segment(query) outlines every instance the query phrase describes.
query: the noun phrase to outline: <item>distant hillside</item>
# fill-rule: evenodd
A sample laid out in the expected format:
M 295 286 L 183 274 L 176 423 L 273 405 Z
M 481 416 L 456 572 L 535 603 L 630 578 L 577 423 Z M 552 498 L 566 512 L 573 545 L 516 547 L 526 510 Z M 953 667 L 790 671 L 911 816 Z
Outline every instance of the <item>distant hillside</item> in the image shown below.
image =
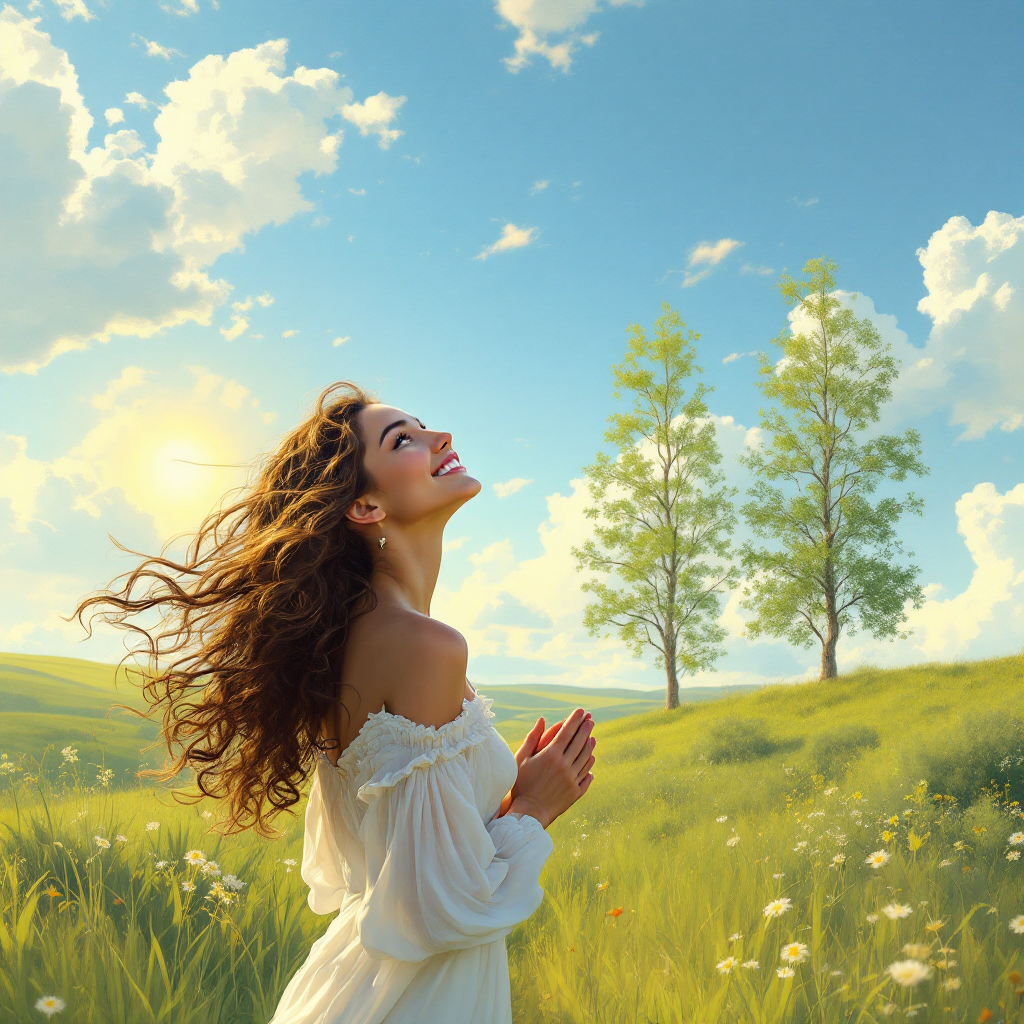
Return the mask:
M 138 689 L 120 673 L 115 687 L 115 666 L 76 659 L 0 653 L 0 751 L 13 758 L 24 755 L 54 766 L 65 745 L 77 748 L 81 765 L 103 765 L 114 770 L 118 779 L 132 779 L 141 761 L 155 762 L 163 757 L 160 749 L 139 753 L 159 736 L 156 723 L 142 720 L 111 705 L 122 704 L 141 710 L 146 709 Z M 578 705 L 589 709 L 597 722 L 658 710 L 665 704 L 662 692 L 535 685 L 481 687 L 481 692 L 494 700 L 495 726 L 508 742 L 517 744 L 541 714 L 549 724 L 560 719 Z M 707 701 L 757 687 L 703 687 L 683 691 L 684 702 Z

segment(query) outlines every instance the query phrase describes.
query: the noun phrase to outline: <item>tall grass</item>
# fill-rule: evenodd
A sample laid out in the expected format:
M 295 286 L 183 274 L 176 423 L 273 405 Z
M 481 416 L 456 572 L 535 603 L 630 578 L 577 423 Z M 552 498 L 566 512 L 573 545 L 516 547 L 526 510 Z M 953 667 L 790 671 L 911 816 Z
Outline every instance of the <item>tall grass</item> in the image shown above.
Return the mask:
M 596 778 L 587 798 L 551 827 L 556 849 L 541 878 L 547 896 L 538 912 L 508 937 L 514 1018 L 518 1023 L 627 1024 L 916 1021 L 1024 1021 L 1024 936 L 1010 927 L 1024 911 L 1024 818 L 1024 741 L 1019 658 L 966 666 L 931 666 L 900 672 L 865 670 L 826 684 L 774 689 L 669 713 L 659 712 L 600 724 Z M 0 1021 L 43 1021 L 35 1003 L 45 995 L 64 1001 L 57 1022 L 266 1022 L 284 986 L 329 921 L 308 912 L 296 864 L 302 852 L 300 819 L 277 841 L 213 835 L 201 809 L 180 807 L 156 789 L 115 790 L 65 758 L 53 773 L 0 768 Z

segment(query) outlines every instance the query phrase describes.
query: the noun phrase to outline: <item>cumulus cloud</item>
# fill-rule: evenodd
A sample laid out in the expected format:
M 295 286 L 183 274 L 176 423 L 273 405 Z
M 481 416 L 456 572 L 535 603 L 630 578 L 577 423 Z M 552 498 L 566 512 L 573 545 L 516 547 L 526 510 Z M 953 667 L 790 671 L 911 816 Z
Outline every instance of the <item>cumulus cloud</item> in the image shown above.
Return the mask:
M 62 17 L 67 21 L 71 21 L 75 18 L 81 18 L 85 21 L 91 20 L 96 17 L 89 10 L 83 0 L 54 0 L 54 3 Z
M 688 257 L 687 266 L 682 283 L 682 287 L 691 287 L 710 275 L 717 266 L 732 252 L 745 243 L 729 238 L 722 238 L 715 242 L 702 241 L 692 249 Z
M 342 116 L 358 128 L 362 136 L 373 134 L 377 135 L 380 148 L 385 150 L 404 132 L 389 127 L 397 115 L 400 108 L 406 101 L 406 96 L 390 96 L 382 91 L 360 103 L 350 103 L 342 106 Z
M 556 0 L 496 0 L 495 8 L 498 14 L 519 33 L 514 45 L 515 53 L 503 60 L 509 71 L 515 74 L 528 65 L 534 56 L 546 59 L 551 67 L 566 72 L 570 69 L 574 53 L 582 46 L 591 47 L 599 37 L 597 32 L 584 33 L 582 29 L 590 18 L 605 7 L 640 6 L 636 0 Z
M 107 122 L 108 126 L 113 126 L 114 124 L 121 123 L 125 120 L 123 111 L 119 108 L 113 107 L 105 110 L 104 115 Z
M 153 40 L 148 39 L 140 35 L 135 36 L 142 43 L 147 55 L 153 57 L 157 57 L 169 61 L 172 56 L 183 56 L 180 52 L 175 49 L 164 46 Z
M 549 180 L 538 180 L 534 182 L 529 191 L 531 196 L 535 195 L 548 188 L 550 183 Z
M 177 2 L 172 4 L 161 4 L 161 9 L 170 14 L 181 17 L 189 17 L 199 12 L 199 5 L 197 0 L 177 0 Z
M 532 227 L 522 228 L 508 222 L 503 228 L 500 238 L 490 245 L 485 247 L 474 259 L 484 260 L 494 254 L 526 246 L 537 238 L 538 230 Z
M 0 15 L 0 142 L 9 157 L 0 166 L 0 216 L 6 236 L 0 259 L 0 368 L 35 372 L 61 353 L 118 335 L 144 337 L 187 320 L 209 325 L 213 311 L 229 298 L 230 284 L 210 277 L 209 268 L 222 254 L 244 250 L 244 236 L 313 209 L 298 185 L 302 174 L 327 175 L 335 170 L 341 131 L 328 126 L 354 98 L 333 70 L 299 68 L 285 75 L 286 40 L 276 40 L 226 56 L 208 56 L 193 66 L 187 79 L 171 82 L 153 126 L 160 141 L 150 155 L 135 130 L 106 134 L 103 145 L 89 148 L 88 137 L 94 121 L 82 97 L 73 65 L 32 20 L 7 6 Z M 145 109 L 146 99 L 132 92 L 126 101 Z
M 139 107 L 144 110 L 154 105 L 140 93 L 136 91 L 132 91 L 126 94 L 125 102 Z
M 223 494 L 245 481 L 245 470 L 276 414 L 267 412 L 240 382 L 220 377 L 200 367 L 191 367 L 192 385 L 186 389 L 155 381 L 151 372 L 130 365 L 91 400 L 97 419 L 78 444 L 51 462 L 30 458 L 25 438 L 10 438 L 0 449 L 0 499 L 7 499 L 14 517 L 13 529 L 24 532 L 38 519 L 37 508 L 42 490 L 51 481 L 62 481 L 72 487 L 72 509 L 100 519 L 116 494 L 138 513 L 150 519 L 160 543 L 179 533 L 192 532 Z
M 506 498 L 517 492 L 534 481 L 532 479 L 520 478 L 516 477 L 504 482 L 497 482 L 491 485 L 493 489 L 500 500 Z

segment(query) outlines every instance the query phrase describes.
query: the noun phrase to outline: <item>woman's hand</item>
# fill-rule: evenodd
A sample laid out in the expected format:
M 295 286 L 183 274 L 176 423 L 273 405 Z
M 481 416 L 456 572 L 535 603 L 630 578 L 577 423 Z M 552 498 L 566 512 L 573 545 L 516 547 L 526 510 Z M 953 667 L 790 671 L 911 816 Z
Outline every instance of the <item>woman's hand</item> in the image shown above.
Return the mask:
M 562 722 L 555 723 L 545 731 L 544 725 L 545 721 L 542 715 L 527 735 L 515 754 L 517 765 L 520 769 L 526 759 L 546 747 L 553 737 L 557 734 Z M 513 801 L 518 795 L 518 789 L 519 785 L 517 776 L 517 781 L 503 799 L 495 817 L 500 817 L 507 813 Z M 589 711 L 586 715 L 586 720 L 591 720 Z
M 577 708 L 559 726 L 545 747 L 525 757 L 519 768 L 516 791 L 509 808 L 510 813 L 526 813 L 536 818 L 546 828 L 586 792 L 594 776 L 589 771 L 595 760 L 592 753 L 597 741 L 591 736 L 594 721 L 581 708 Z M 537 733 L 539 742 L 541 725 L 540 720 L 530 735 Z

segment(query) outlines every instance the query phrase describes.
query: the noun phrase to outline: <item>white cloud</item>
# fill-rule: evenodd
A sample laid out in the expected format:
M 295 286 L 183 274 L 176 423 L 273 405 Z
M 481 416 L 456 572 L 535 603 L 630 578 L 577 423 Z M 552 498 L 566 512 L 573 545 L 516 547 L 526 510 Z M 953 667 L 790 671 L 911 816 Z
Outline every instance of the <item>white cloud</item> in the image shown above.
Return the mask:
M 193 66 L 187 79 L 171 82 L 153 127 L 160 141 L 151 156 L 135 131 L 122 130 L 106 136 L 102 147 L 87 148 L 93 119 L 82 97 L 74 67 L 33 21 L 7 6 L 0 15 L 0 117 L 10 158 L 0 165 L 0 218 L 6 234 L 0 265 L 0 368 L 35 372 L 61 353 L 118 335 L 144 337 L 188 320 L 209 325 L 213 311 L 229 297 L 230 285 L 210 277 L 207 270 L 223 253 L 243 251 L 245 235 L 314 209 L 300 189 L 299 176 L 329 174 L 336 168 L 339 133 L 327 127 L 353 98 L 334 70 L 298 68 L 285 75 L 286 40 L 276 40 L 230 54 L 205 58 Z M 142 94 L 130 93 L 126 101 L 145 109 Z
M 500 500 L 506 498 L 517 492 L 534 481 L 529 479 L 515 477 L 505 482 L 497 482 L 492 485 L 494 491 Z
M 528 193 L 533 196 L 548 188 L 550 183 L 549 180 L 538 180 L 533 183 Z
M 744 274 L 750 274 L 762 276 L 770 276 L 775 273 L 774 268 L 763 265 L 753 265 L 748 263 L 741 265 L 740 272 Z
M 89 10 L 83 0 L 54 0 L 55 5 L 64 19 L 70 22 L 75 18 L 80 16 L 85 22 L 96 18 Z
M 46 480 L 46 470 L 43 464 L 27 457 L 27 441 L 25 437 L 8 435 L 0 444 L 0 499 L 9 502 L 13 515 L 13 529 L 20 533 L 28 532 L 29 525 L 36 519 L 36 505 L 37 497 Z
M 263 307 L 268 307 L 275 303 L 275 299 L 270 293 L 264 293 L 266 294 L 258 295 L 256 301 Z
M 298 334 L 300 332 L 296 329 L 290 329 L 283 332 L 281 336 L 284 338 L 290 338 Z
M 170 60 L 171 56 L 183 56 L 180 52 L 175 49 L 164 46 L 152 40 L 150 40 L 138 34 L 137 37 L 143 45 L 148 56 L 161 58 L 168 61 Z
M 386 149 L 404 132 L 389 127 L 401 107 L 406 101 L 406 96 L 389 96 L 383 91 L 369 97 L 361 103 L 350 103 L 343 106 L 341 111 L 344 118 L 355 125 L 364 137 L 370 134 L 377 134 L 380 149 Z
M 806 199 L 801 199 L 798 197 L 794 196 L 789 199 L 795 205 L 804 208 L 809 208 L 819 203 L 819 199 L 815 197 L 811 197 Z
M 712 273 L 714 268 L 718 265 L 732 252 L 745 243 L 729 238 L 722 238 L 715 242 L 701 242 L 692 249 L 688 257 L 687 268 L 681 287 L 692 287 Z M 698 266 L 705 269 L 698 270 Z
M 170 14 L 182 17 L 188 17 L 199 12 L 199 5 L 197 0 L 177 0 L 177 4 L 161 4 L 161 9 Z
M 351 194 L 359 196 L 366 196 L 366 188 L 356 189 L 351 187 L 348 189 Z
M 615 7 L 640 4 L 631 0 L 568 0 L 496 0 L 496 12 L 509 24 L 518 30 L 514 55 L 503 59 L 509 71 L 516 73 L 528 65 L 533 56 L 539 56 L 547 60 L 551 67 L 567 72 L 571 66 L 573 55 L 581 46 L 593 46 L 599 35 L 595 32 L 584 34 L 581 30 L 588 19 L 607 6 Z
M 139 107 L 144 110 L 154 105 L 140 93 L 136 91 L 126 93 L 125 102 Z
M 81 638 L 82 632 L 80 626 L 63 621 L 62 614 L 69 614 L 89 588 L 84 582 L 62 573 L 29 571 L 18 567 L 4 566 L 4 585 L 0 590 L 0 648 L 7 651 L 18 650 L 50 654 L 58 642 L 73 643 Z
M 243 334 L 249 328 L 249 320 L 238 314 L 232 314 L 230 318 L 233 325 L 229 328 L 220 327 L 220 334 L 229 342 L 234 340 Z
M 247 296 L 245 300 L 241 301 L 236 301 L 232 303 L 232 309 L 236 312 L 247 312 L 253 308 L 253 301 L 251 296 Z
M 348 341 L 351 340 L 351 336 L 339 336 L 334 339 L 332 343 L 332 347 L 339 347 Z
M 535 227 L 522 228 L 508 222 L 503 228 L 501 235 L 498 240 L 483 249 L 474 259 L 483 260 L 494 254 L 526 246 L 537 238 L 538 231 Z
M 104 115 L 107 122 L 108 126 L 113 126 L 114 124 L 121 123 L 125 120 L 123 111 L 119 108 L 113 107 L 105 110 Z

